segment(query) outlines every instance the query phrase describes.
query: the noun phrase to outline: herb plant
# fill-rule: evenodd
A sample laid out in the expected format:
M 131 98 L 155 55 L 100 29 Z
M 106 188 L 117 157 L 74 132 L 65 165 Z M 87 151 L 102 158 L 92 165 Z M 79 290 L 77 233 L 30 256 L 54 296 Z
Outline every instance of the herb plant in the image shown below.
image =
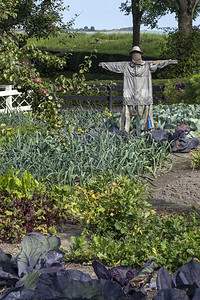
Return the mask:
M 80 211 L 81 225 L 85 228 L 82 232 L 81 237 L 71 237 L 72 244 L 71 253 L 66 253 L 66 260 L 81 261 L 90 263 L 95 259 L 107 265 L 134 265 L 138 266 L 148 259 L 154 258 L 156 266 L 162 264 L 170 270 L 174 270 L 179 267 L 193 257 L 199 258 L 199 243 L 200 225 L 198 215 L 194 208 L 189 214 L 172 214 L 174 215 L 156 213 L 146 201 L 150 193 L 141 182 L 121 177 L 114 180 L 104 176 L 87 184 L 82 188 L 78 187 L 75 193 Z

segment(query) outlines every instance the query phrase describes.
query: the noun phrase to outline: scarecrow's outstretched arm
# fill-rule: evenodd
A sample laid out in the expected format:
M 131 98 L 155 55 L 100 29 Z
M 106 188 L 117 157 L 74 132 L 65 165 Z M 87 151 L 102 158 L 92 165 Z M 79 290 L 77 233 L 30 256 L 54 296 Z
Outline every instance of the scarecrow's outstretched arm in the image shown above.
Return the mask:
M 154 65 L 155 64 L 166 62 L 167 60 L 159 60 L 155 61 L 148 61 Z M 170 60 L 172 59 L 168 60 L 169 62 L 171 64 L 177 64 L 178 62 L 178 60 Z
M 125 66 L 129 63 L 127 62 L 101 62 L 100 64 L 99 62 L 99 66 L 100 66 L 105 69 L 116 73 L 123 73 L 124 71 Z
M 169 59 L 171 60 L 167 60 L 153 61 L 149 61 L 150 65 L 150 69 L 151 73 L 155 72 L 157 69 L 161 69 L 171 64 L 177 64 L 178 62 L 177 60 L 173 60 Z

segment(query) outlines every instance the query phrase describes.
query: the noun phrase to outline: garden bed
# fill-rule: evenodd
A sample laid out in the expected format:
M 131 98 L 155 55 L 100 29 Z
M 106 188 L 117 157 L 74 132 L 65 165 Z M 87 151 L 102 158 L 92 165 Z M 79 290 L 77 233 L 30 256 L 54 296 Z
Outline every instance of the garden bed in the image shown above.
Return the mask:
M 190 210 L 190 205 L 194 205 L 198 209 L 200 209 L 200 170 L 191 170 L 191 163 L 192 157 L 190 153 L 181 153 L 179 154 L 172 154 L 171 158 L 173 161 L 173 168 L 167 173 L 161 172 L 157 178 L 149 184 L 155 189 L 153 196 L 150 202 L 155 210 L 156 209 L 159 213 L 168 212 L 172 214 L 177 213 L 186 212 Z M 80 236 L 81 230 L 77 224 L 68 223 L 58 227 L 58 236 L 61 240 L 61 245 L 65 250 L 70 251 L 71 242 L 70 241 L 71 236 Z M 12 256 L 16 256 L 20 252 L 21 244 L 0 243 L 0 247 L 4 252 L 12 254 Z M 87 265 L 70 263 L 66 265 L 68 268 L 77 269 L 90 274 L 94 279 L 96 276 L 92 267 Z M 196 151 L 200 151 L 200 144 L 196 150 Z
M 125 229 L 128 237 L 127 249 L 122 247 L 127 244 L 123 239 L 123 232 L 121 232 L 121 241 L 119 241 L 119 236 L 116 232 L 116 238 L 115 243 L 112 241 L 108 241 L 108 237 L 105 235 L 102 245 L 106 243 L 107 248 L 107 240 L 109 243 L 108 252 L 107 249 L 100 248 L 96 250 L 93 244 L 92 248 L 89 240 L 88 239 L 89 234 L 86 238 L 86 242 L 89 245 L 87 249 L 91 249 L 94 251 L 92 252 L 85 253 L 84 249 L 85 245 L 83 240 L 84 236 L 81 233 L 84 225 L 80 229 L 76 216 L 76 211 L 74 211 L 74 218 L 71 219 L 69 213 L 69 217 L 64 223 L 62 218 L 62 222 L 56 229 L 59 237 L 61 241 L 61 247 L 67 253 L 66 258 L 66 265 L 67 269 L 79 270 L 89 274 L 92 278 L 96 278 L 93 267 L 89 265 L 94 260 L 94 256 L 98 260 L 109 266 L 113 265 L 122 264 L 127 264 L 136 265 L 136 267 L 141 266 L 145 262 L 147 257 L 152 257 L 152 254 L 156 259 L 156 267 L 158 267 L 158 263 L 168 268 L 169 267 L 171 272 L 179 266 L 183 262 L 185 263 L 189 256 L 181 258 L 178 266 L 176 263 L 177 251 L 181 253 L 180 256 L 184 253 L 185 249 L 189 251 L 193 251 L 193 247 L 189 245 L 184 246 L 183 248 L 176 251 L 175 246 L 177 249 L 177 243 L 174 247 L 174 242 L 172 236 L 174 233 L 173 231 L 176 226 L 180 227 L 180 236 L 184 233 L 184 228 L 181 227 L 184 220 L 186 231 L 189 237 L 190 232 L 195 226 L 199 228 L 196 222 L 193 223 L 197 225 L 192 225 L 187 230 L 187 224 L 190 224 L 190 219 L 187 219 L 187 212 L 191 211 L 190 205 L 193 205 L 197 211 L 200 210 L 200 188 L 199 184 L 200 180 L 200 171 L 195 169 L 194 171 L 191 167 L 192 157 L 192 153 L 181 153 L 171 154 L 167 151 L 165 157 L 164 155 L 162 159 L 162 163 L 159 168 L 155 159 L 153 165 L 147 165 L 146 172 L 142 177 L 141 185 L 139 184 L 139 180 L 133 181 L 128 181 L 124 176 L 122 181 L 116 179 L 115 181 L 110 181 L 110 178 L 104 176 L 97 182 L 98 188 L 95 184 L 93 185 L 84 188 L 77 189 L 74 196 L 80 205 L 80 212 L 84 213 L 84 206 L 85 200 L 83 194 L 86 194 L 90 202 L 91 206 L 91 210 L 92 216 L 90 221 L 89 212 L 84 215 L 86 221 L 82 223 L 86 225 L 91 222 L 92 226 L 86 229 L 91 229 L 99 224 L 103 224 L 106 219 L 107 221 L 106 226 L 113 226 L 114 219 L 116 223 L 116 228 L 120 232 L 122 230 L 117 227 L 120 223 L 117 224 L 116 220 L 118 218 L 122 225 L 120 228 Z M 73 119 L 67 119 L 65 123 L 69 126 L 69 130 L 68 141 L 70 137 L 74 137 L 70 139 L 72 146 L 76 142 L 82 145 L 85 136 L 86 138 L 85 142 L 87 141 L 86 145 L 91 144 L 91 139 L 88 134 L 88 130 L 84 130 L 81 123 L 79 128 L 77 122 L 78 119 L 75 119 L 75 115 L 73 115 Z M 60 157 L 60 150 L 57 139 L 53 140 L 54 136 L 48 136 L 44 138 L 40 137 L 38 133 L 36 133 L 37 143 L 37 149 L 45 149 L 50 147 L 50 152 L 49 150 L 51 161 L 53 156 L 52 157 L 53 150 L 58 151 L 59 155 L 57 156 Z M 124 221 L 130 220 L 133 215 L 133 210 L 127 210 L 130 204 L 134 210 L 136 202 L 138 205 L 135 214 L 137 217 L 140 225 L 139 229 L 138 233 L 139 237 L 136 239 L 134 236 L 134 228 L 127 229 L 129 225 Z M 155 147 L 145 148 L 146 147 L 142 140 L 140 141 L 134 140 L 135 143 L 130 143 L 131 147 L 136 144 L 143 145 L 137 148 L 145 150 L 146 158 L 148 152 L 148 157 L 150 161 L 153 161 L 152 158 L 157 153 L 156 158 L 161 154 L 162 147 L 157 147 L 157 152 Z M 20 253 L 21 249 L 21 243 L 16 244 L 4 243 L 2 238 L 2 242 L 0 239 L 0 248 L 6 253 L 10 253 L 14 258 Z M 102 133 L 103 139 L 101 139 L 101 135 L 91 127 L 91 123 L 89 126 L 92 129 L 91 136 L 99 138 L 100 143 L 100 149 L 102 149 L 102 145 L 105 146 L 104 144 L 107 140 L 110 141 L 114 138 L 112 131 L 108 132 L 108 136 Z M 137 201 L 142 197 L 137 198 L 137 193 L 133 192 L 138 189 L 142 192 L 141 188 L 146 185 L 143 183 L 147 183 L 152 189 L 153 187 L 152 197 L 147 199 L 149 194 L 150 193 L 144 194 L 144 201 L 140 203 L 140 199 L 138 203 Z M 120 155 L 119 157 L 123 156 L 122 150 L 122 146 L 124 147 L 128 141 L 125 137 L 118 136 L 117 143 L 118 147 L 120 150 Z M 13 129 L 11 127 L 7 127 L 2 122 L 2 142 L 4 138 L 7 143 L 7 141 L 3 134 L 5 127 L 7 131 L 7 140 L 9 136 L 13 136 L 11 133 Z M 24 174 L 23 175 L 24 180 L 27 179 L 33 184 L 37 186 L 30 174 L 26 171 L 23 170 Z M 150 212 L 146 211 L 144 207 L 148 208 L 145 204 L 145 200 L 146 198 L 151 205 L 152 209 Z M 194 123 L 195 124 L 191 124 L 194 133 L 192 133 L 197 135 L 198 124 Z M 61 189 L 57 187 L 57 190 L 54 186 L 54 190 L 60 195 L 65 191 L 66 193 L 68 190 Z M 186 213 L 186 217 L 184 217 L 182 222 L 181 215 L 179 219 L 173 216 L 178 213 L 183 214 L 181 213 Z M 148 291 L 148 299 L 152 299 L 152 291 L 155 295 L 156 291 L 151 288 Z M 98 214 L 106 204 L 106 206 L 108 203 L 107 214 L 105 216 L 105 212 Z M 15 137 L 17 142 L 18 141 L 25 147 L 20 138 L 21 137 L 19 132 Z M 166 125 L 158 119 L 156 123 L 157 123 L 158 128 Z M 16 175 L 12 169 L 8 178 L 13 177 L 16 181 Z M 76 239 L 76 237 L 82 239 L 83 243 L 80 243 L 80 248 L 76 247 L 76 243 L 80 239 Z M 154 219 L 153 214 L 149 219 L 148 216 L 153 212 L 153 208 L 156 212 L 157 219 Z M 170 249 L 167 245 L 168 250 L 163 249 L 164 245 L 163 243 L 169 244 L 169 240 L 171 244 Z M 112 120 L 116 121 L 114 116 L 107 119 L 111 122 L 107 124 L 109 129 L 109 124 L 112 125 Z M 133 149 L 131 148 L 123 153 L 128 154 L 126 153 L 133 154 Z M 118 244 L 120 244 L 123 249 L 124 253 L 118 251 Z M 76 166 L 80 159 L 80 154 L 74 161 Z M 197 250 L 198 241 L 194 239 L 195 243 L 194 248 L 194 252 L 196 248 Z M 174 256 L 174 261 L 170 260 L 167 264 L 169 256 Z M 93 206 L 95 198 L 100 200 L 95 201 L 99 207 Z M 75 243 L 71 244 L 71 236 L 76 236 L 73 240 Z M 95 123 L 100 117 L 99 115 L 95 115 Z M 19 217 L 20 220 L 24 220 L 28 214 L 25 214 L 24 217 Z M 179 236 L 179 229 L 175 234 L 175 238 Z M 197 154 L 200 150 L 200 145 L 195 151 Z M 113 199 L 117 202 L 114 207 L 112 203 Z M 148 233 L 146 240 L 141 237 Z M 132 173 L 134 168 L 130 167 L 130 176 Z M 113 166 L 113 158 L 110 159 L 111 166 Z M 119 141 L 123 138 L 123 143 L 119 145 Z M 46 142 L 45 147 L 39 144 L 45 142 Z M 170 170 L 170 162 L 173 162 L 172 168 Z M 99 236 L 96 237 L 97 239 L 102 236 L 99 230 Z M 38 159 L 38 151 L 34 157 Z M 198 254 L 194 253 L 195 257 L 199 258 Z M 120 219 L 121 214 L 123 209 L 123 217 Z M 179 240 L 180 244 L 182 242 L 182 238 L 180 237 Z M 88 265 L 84 263 L 76 263 L 79 262 L 88 262 Z M 104 150 L 102 157 L 105 157 L 105 151 Z M 14 151 L 10 146 L 9 151 Z M 99 154 L 99 149 L 94 152 Z M 138 242 L 138 247 L 135 247 L 134 242 L 137 246 L 137 240 Z M 108 114 L 107 118 L 109 116 L 108 111 L 103 114 Z M 25 139 L 27 135 L 21 135 Z M 48 205 L 48 211 L 51 212 L 51 210 Z M 101 260 L 102 257 L 100 256 L 103 252 L 103 259 Z M 21 150 L 19 150 L 20 156 L 21 159 Z M 5 155 L 8 152 L 2 151 Z M 57 199 L 52 198 L 52 204 L 54 199 L 55 201 Z M 116 154 L 112 156 L 116 159 Z M 101 184 L 103 184 L 103 189 L 101 189 Z M 138 211 L 140 211 L 141 215 L 138 215 Z M 197 214 L 197 219 L 199 219 L 199 214 Z M 153 244 L 149 242 L 155 240 Z M 93 218 L 93 215 L 95 215 L 98 217 Z M 199 119 L 193 119 L 194 122 Z M 24 166 L 24 169 L 30 169 L 28 168 Z M 161 233 L 159 228 L 163 229 Z M 199 236 L 198 231 L 195 234 Z M 108 198 L 108 194 L 113 196 L 109 197 Z M 12 241 L 11 238 L 6 240 Z M 15 145 L 19 145 L 19 143 L 15 143 Z M 137 157 L 141 158 L 141 154 Z M 133 162 L 137 162 L 136 158 Z M 120 171 L 124 170 L 120 167 Z M 19 189 L 18 193 L 23 189 Z M 123 192 L 119 192 L 122 188 Z M 43 219 L 45 215 L 42 213 Z M 116 214 L 116 218 L 112 217 Z M 143 228 L 142 224 L 146 224 Z M 7 236 L 8 238 L 10 231 L 9 231 Z M 71 253 L 71 257 L 67 254 Z M 166 130 L 170 129 L 167 126 Z M 55 162 L 56 167 L 58 162 Z M 171 221 L 168 222 L 171 216 Z M 102 230 L 104 230 L 104 225 L 103 225 Z M 153 231 L 156 227 L 156 232 Z M 72 151 L 71 147 L 69 153 Z M 117 167 L 119 167 L 119 160 Z M 72 249 L 69 247 L 73 245 Z M 155 282 L 155 275 L 153 279 Z M 93 143 L 94 145 L 96 148 L 96 144 Z M 112 152 L 114 143 L 112 146 Z M 131 185 L 132 189 L 129 189 Z M 97 187 L 98 191 L 95 191 Z M 91 243 L 93 241 L 91 237 Z M 142 244 L 140 238 L 142 238 Z M 146 253 L 144 249 L 147 249 Z M 78 200 L 82 199 L 81 202 Z M 89 123 L 93 122 L 93 118 L 91 122 Z M 131 200 L 133 202 L 128 202 Z M 170 225 L 168 228 L 168 223 Z M 94 230 L 94 235 L 96 232 Z M 154 240 L 154 235 L 156 239 Z M 19 238 L 15 240 L 20 240 Z M 143 161 L 146 163 L 146 160 Z M 107 163 L 104 164 L 107 166 Z M 85 164 L 82 165 L 85 167 Z M 155 170 L 152 168 L 155 167 Z M 176 122 L 178 121 L 176 118 Z M 33 146 L 33 150 L 35 149 Z M 104 149 L 108 149 L 107 147 Z M 106 152 L 108 154 L 108 150 Z M 54 203 L 58 203 L 58 201 Z M 6 213 L 10 213 L 9 211 Z M 157 253 L 159 254 L 157 257 Z M 43 163 L 44 165 L 44 158 Z M 53 232 L 50 233 L 54 234 Z M 48 214 L 47 217 L 48 220 Z

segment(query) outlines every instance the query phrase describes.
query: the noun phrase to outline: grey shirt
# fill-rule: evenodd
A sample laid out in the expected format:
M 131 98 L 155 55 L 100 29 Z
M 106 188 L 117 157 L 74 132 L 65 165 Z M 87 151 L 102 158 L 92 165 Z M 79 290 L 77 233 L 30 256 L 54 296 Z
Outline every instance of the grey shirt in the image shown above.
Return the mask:
M 100 63 L 100 66 L 107 70 L 118 73 L 123 73 L 124 80 L 123 87 L 123 105 L 135 105 L 133 106 L 141 105 L 149 105 L 153 103 L 152 86 L 152 82 L 151 73 L 155 72 L 158 68 L 160 69 L 170 64 L 169 60 L 154 64 L 148 61 L 144 61 L 140 64 L 136 64 L 132 62 L 104 62 Z

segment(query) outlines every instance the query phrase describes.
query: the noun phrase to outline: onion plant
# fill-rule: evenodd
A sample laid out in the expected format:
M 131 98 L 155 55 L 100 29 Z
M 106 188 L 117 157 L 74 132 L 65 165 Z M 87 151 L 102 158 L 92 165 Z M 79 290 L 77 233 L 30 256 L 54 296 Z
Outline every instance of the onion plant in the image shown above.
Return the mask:
M 67 133 L 63 132 L 59 136 L 55 136 L 51 133 L 47 132 L 45 137 L 39 131 L 34 134 L 21 134 L 19 130 L 18 133 L 10 140 L 6 144 L 0 143 L 0 173 L 3 174 L 12 166 L 17 170 L 23 171 L 28 170 L 37 179 L 52 183 L 68 184 L 72 185 L 76 182 L 82 183 L 87 181 L 94 176 L 101 173 L 107 173 L 111 171 L 115 174 L 127 175 L 131 178 L 138 176 L 145 176 L 148 174 L 155 176 L 157 169 L 161 167 L 166 162 L 169 157 L 169 153 L 166 146 L 159 146 L 156 142 L 150 143 L 143 138 L 124 137 L 109 133 L 108 131 L 95 131 L 90 134 L 75 135 L 74 133 Z

